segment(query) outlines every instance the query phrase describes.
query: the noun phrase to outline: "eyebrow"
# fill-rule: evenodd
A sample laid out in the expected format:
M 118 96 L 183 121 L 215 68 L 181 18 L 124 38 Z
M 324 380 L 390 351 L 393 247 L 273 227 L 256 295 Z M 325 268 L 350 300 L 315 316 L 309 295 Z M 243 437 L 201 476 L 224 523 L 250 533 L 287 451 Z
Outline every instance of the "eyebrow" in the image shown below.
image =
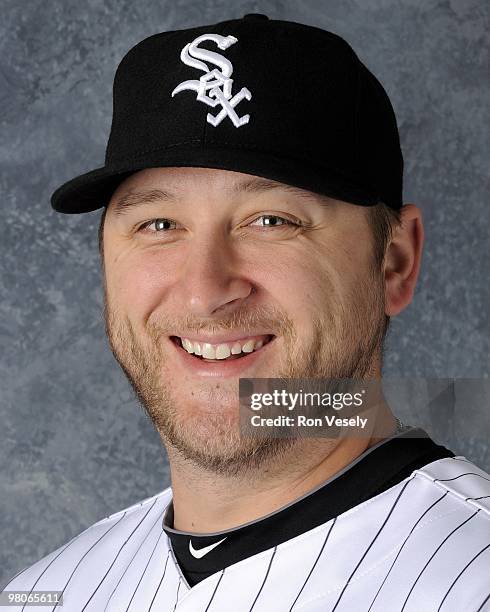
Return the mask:
M 236 183 L 226 190 L 230 195 L 234 195 L 244 193 L 261 193 L 274 190 L 281 190 L 309 200 L 316 200 L 323 206 L 331 204 L 332 199 L 325 195 L 314 193 L 310 191 L 282 183 L 263 178 L 254 178 Z M 116 217 L 123 215 L 131 209 L 158 202 L 176 202 L 179 198 L 173 193 L 160 189 L 153 189 L 142 191 L 130 191 L 117 200 L 114 204 L 112 210 Z
M 266 191 L 270 191 L 276 189 L 288 192 L 292 194 L 309 200 L 316 199 L 326 204 L 332 199 L 325 195 L 316 193 L 287 184 L 263 178 L 253 178 L 235 184 L 230 190 L 234 193 L 258 193 Z
M 151 189 L 153 190 L 139 191 L 130 191 L 117 200 L 113 206 L 112 210 L 116 217 L 120 216 L 135 208 L 152 203 L 164 201 L 175 201 L 176 197 L 170 193 L 160 189 Z

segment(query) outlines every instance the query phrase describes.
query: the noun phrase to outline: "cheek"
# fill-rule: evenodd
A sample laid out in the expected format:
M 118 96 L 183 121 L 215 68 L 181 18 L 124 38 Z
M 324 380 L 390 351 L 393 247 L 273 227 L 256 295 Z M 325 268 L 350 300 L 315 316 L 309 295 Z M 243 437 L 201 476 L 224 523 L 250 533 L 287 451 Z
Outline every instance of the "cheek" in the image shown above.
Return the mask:
M 280 257 L 267 257 L 262 260 L 268 262 L 267 266 L 256 267 L 255 278 L 259 278 L 270 297 L 276 301 L 294 324 L 296 333 L 300 335 L 299 344 L 309 344 L 317 330 L 326 327 L 332 334 L 334 329 L 340 329 L 354 302 L 363 290 L 363 285 L 360 281 L 368 272 L 366 248 L 361 236 L 358 242 L 353 241 L 351 236 L 338 233 L 321 240 L 305 240 L 294 248 L 282 251 Z
M 293 323 L 297 333 L 308 334 L 311 329 L 313 321 L 323 318 L 327 312 L 331 310 L 334 302 L 339 300 L 335 279 L 335 270 L 325 264 L 325 256 L 316 253 L 294 250 L 289 253 L 283 252 L 280 257 L 272 257 L 262 259 L 270 263 L 254 266 L 253 279 L 263 288 L 265 301 L 274 301 Z
M 162 265 L 161 258 L 146 256 L 144 258 L 132 257 L 125 260 L 119 259 L 111 269 L 106 269 L 108 293 L 112 301 L 116 303 L 118 308 L 127 313 L 130 317 L 135 314 L 142 318 L 153 311 L 162 300 L 166 287 L 170 285 L 172 281 L 170 273 L 171 267 L 167 261 L 166 265 Z

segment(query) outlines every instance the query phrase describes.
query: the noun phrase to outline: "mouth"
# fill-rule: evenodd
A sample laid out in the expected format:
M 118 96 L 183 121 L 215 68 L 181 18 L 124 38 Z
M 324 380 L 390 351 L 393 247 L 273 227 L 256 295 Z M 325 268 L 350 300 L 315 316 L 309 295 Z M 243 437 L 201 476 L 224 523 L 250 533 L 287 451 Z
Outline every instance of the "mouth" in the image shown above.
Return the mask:
M 201 342 L 177 336 L 170 336 L 170 340 L 179 348 L 187 353 L 187 355 L 196 359 L 202 362 L 214 363 L 218 363 L 241 360 L 252 354 L 260 351 L 267 345 L 275 339 L 275 335 L 269 334 L 268 335 L 254 336 L 246 337 L 238 340 L 213 344 L 206 342 Z

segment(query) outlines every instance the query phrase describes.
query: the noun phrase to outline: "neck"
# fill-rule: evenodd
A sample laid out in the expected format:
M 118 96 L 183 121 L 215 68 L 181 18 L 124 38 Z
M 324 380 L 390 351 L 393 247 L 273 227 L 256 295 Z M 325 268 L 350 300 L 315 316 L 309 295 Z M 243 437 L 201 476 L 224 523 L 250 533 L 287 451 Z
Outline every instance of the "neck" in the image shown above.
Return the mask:
M 273 460 L 255 473 L 231 477 L 209 472 L 184 459 L 172 448 L 167 448 L 170 462 L 174 512 L 174 529 L 197 533 L 210 533 L 234 528 L 267 515 L 305 495 L 347 466 L 370 447 L 392 434 L 396 429 L 396 420 L 385 404 L 380 412 L 370 436 L 362 437 L 346 437 L 339 440 L 324 438 L 300 438 L 278 462 Z

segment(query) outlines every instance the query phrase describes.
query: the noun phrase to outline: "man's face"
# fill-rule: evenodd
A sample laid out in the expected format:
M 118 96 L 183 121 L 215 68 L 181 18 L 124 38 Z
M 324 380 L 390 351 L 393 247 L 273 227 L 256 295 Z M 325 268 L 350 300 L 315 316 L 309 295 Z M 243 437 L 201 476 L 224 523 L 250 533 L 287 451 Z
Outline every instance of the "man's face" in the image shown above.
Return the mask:
M 206 468 L 227 473 L 259 463 L 293 444 L 292 440 L 241 439 L 238 428 L 238 378 L 361 378 L 379 374 L 380 351 L 385 322 L 382 271 L 375 269 L 373 241 L 366 209 L 242 173 L 202 168 L 153 168 L 133 174 L 118 187 L 108 205 L 104 228 L 105 318 L 111 348 L 168 448 Z

